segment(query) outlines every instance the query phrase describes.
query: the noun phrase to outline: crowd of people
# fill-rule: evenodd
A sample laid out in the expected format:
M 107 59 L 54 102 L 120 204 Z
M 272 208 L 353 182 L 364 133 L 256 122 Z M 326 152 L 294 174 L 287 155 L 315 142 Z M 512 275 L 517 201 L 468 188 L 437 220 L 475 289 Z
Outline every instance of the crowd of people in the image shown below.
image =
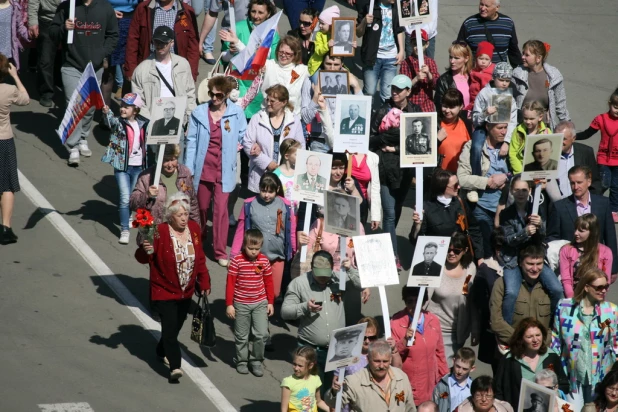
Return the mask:
M 432 19 L 419 28 L 401 26 L 398 3 L 393 0 L 348 0 L 358 13 L 355 29 L 358 41 L 348 41 L 344 50 L 361 54 L 363 85 L 335 54 L 331 27 L 340 15 L 339 5 L 323 9 L 325 2 L 283 2 L 292 31 L 275 35 L 267 62 L 253 80 L 217 74 L 197 84 L 199 60 L 216 63 L 213 46 L 217 33 L 223 43 L 220 59 L 226 64 L 247 48 L 253 30 L 278 12 L 271 0 L 204 3 L 203 0 L 77 0 L 74 19 L 69 18 L 69 3 L 54 0 L 0 0 L 0 244 L 17 243 L 11 222 L 15 193 L 19 190 L 16 152 L 9 116 L 11 104 L 28 105 L 29 95 L 19 78 L 20 48 L 36 40 L 37 89 L 35 93 L 41 106 L 52 106 L 57 83 L 68 103 L 85 68 L 91 62 L 105 100 L 101 125 L 111 134 L 102 162 L 111 164 L 118 185 L 120 244 L 130 244 L 132 212 L 141 221 L 146 210 L 157 228 L 154 236 L 138 233 L 136 259 L 150 267 L 151 311 L 161 322 L 161 339 L 155 352 L 170 369 L 170 382 L 183 376 L 178 337 L 194 294 L 207 295 L 212 291 L 205 250 L 212 248 L 215 263 L 227 269 L 226 316 L 234 322 L 236 372 L 263 377 L 265 352 L 274 348 L 270 339 L 269 316 L 298 324 L 297 347 L 291 358 L 294 373 L 282 381 L 281 411 L 332 410 L 340 390 L 345 411 L 516 411 L 524 381 L 532 381 L 552 391 L 556 407 L 565 411 L 614 411 L 618 407 L 618 368 L 613 367 L 618 352 L 618 307 L 604 298 L 618 276 L 618 248 L 614 223 L 618 223 L 618 90 L 609 93 L 608 111 L 595 117 L 587 129 L 578 133 L 569 115 L 564 80 L 559 69 L 548 63 L 550 44 L 529 39 L 520 47 L 514 20 L 500 12 L 500 0 L 480 0 L 478 13 L 466 18 L 448 50 L 449 64 L 441 74 L 435 60 L 438 0 L 422 2 Z M 359 315 L 372 292 L 362 287 L 352 238 L 327 232 L 323 207 L 294 200 L 297 153 L 299 150 L 333 154 L 329 179 L 315 173 L 321 167 L 318 156 L 308 156 L 303 187 L 355 196 L 360 206 L 361 234 L 389 233 L 398 271 L 404 246 L 398 243 L 396 231 L 409 190 L 424 191 L 426 200 L 414 210 L 409 239 L 414 249 L 421 235 L 451 237 L 438 288 L 402 287 L 403 309 L 390 317 L 390 337 L 374 318 Z M 369 126 L 369 153 L 334 153 L 336 100 L 323 95 L 374 95 Z M 427 151 L 430 136 L 436 134 L 438 167 L 425 169 L 424 187 L 416 186 L 414 168 L 401 168 L 399 115 L 438 112 L 438 131 L 419 130 L 405 152 Z M 528 136 L 555 133 L 563 134 L 557 178 L 525 181 L 521 175 Z M 324 371 L 334 330 L 359 323 L 367 323 L 359 362 L 347 366 L 343 385 L 334 373 Z M 187 98 L 183 113 L 175 113 L 176 105 L 164 105 L 163 135 L 182 128 L 180 145 L 166 145 L 158 161 L 156 151 L 146 144 L 148 127 L 157 98 Z M 81 120 L 65 143 L 69 166 L 79 166 L 81 158 L 93 155 L 88 145 L 93 108 Z M 492 95 L 513 96 L 510 109 L 496 122 Z M 348 87 L 319 82 L 322 69 L 348 77 Z M 465 345 L 478 346 L 478 361 L 491 365 L 493 376 L 469 377 L 477 362 L 475 351 Z M 546 411 L 546 399 L 533 392 L 525 410 Z M 245 199 L 238 217 L 232 212 L 241 186 L 253 194 Z M 574 141 L 602 134 L 596 157 L 592 148 Z M 336 41 L 347 40 L 353 25 L 341 25 Z M 534 153 L 551 148 L 551 140 L 538 140 Z M 533 194 L 538 187 L 543 201 L 533 210 Z M 358 118 L 359 105 L 350 105 L 350 119 Z M 216 31 L 218 13 L 225 12 L 220 32 Z M 234 10 L 236 30 L 230 30 L 230 11 Z M 200 31 L 195 14 L 206 14 Z M 422 306 L 417 324 L 412 324 L 417 306 Z M 540 171 L 550 166 L 538 159 Z M 233 242 L 228 244 L 228 232 L 234 230 Z

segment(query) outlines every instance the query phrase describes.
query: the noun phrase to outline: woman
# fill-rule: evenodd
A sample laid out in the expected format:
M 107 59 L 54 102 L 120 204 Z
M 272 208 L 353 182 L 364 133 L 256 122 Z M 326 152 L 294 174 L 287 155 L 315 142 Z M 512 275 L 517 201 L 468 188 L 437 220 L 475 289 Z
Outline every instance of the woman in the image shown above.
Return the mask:
M 471 122 L 467 117 L 468 112 L 463 110 L 463 94 L 457 89 L 451 88 L 446 91 L 442 98 L 442 105 L 439 109 L 439 113 L 440 129 L 437 136 L 438 140 L 438 153 L 440 157 L 439 163 L 441 168 L 456 174 L 457 172 L 459 156 L 465 143 L 470 140 L 472 133 L 472 126 Z
M 315 49 L 315 43 L 311 38 L 314 30 L 318 23 L 318 17 L 320 12 L 314 8 L 310 7 L 301 11 L 298 23 L 298 27 L 289 31 L 288 30 L 288 35 L 298 38 L 301 44 L 301 58 L 302 64 L 307 65 L 309 60 Z
M 596 395 L 594 402 L 597 412 L 615 412 L 618 408 L 618 370 L 613 370 L 609 372 L 597 386 L 595 391 Z
M 513 412 L 513 407 L 506 402 L 496 399 L 494 395 L 495 394 L 493 377 L 482 375 L 473 380 L 470 388 L 471 394 L 467 399 L 454 410 L 456 412 Z
M 208 80 L 210 102 L 198 106 L 191 114 L 187 137 L 185 161 L 193 178 L 193 183 L 198 199 L 202 232 L 205 236 L 210 204 L 213 200 L 212 221 L 212 234 L 214 255 L 220 266 L 226 267 L 228 263 L 226 250 L 229 224 L 228 205 L 229 194 L 236 188 L 237 148 L 245 134 L 247 125 L 243 110 L 229 99 L 232 85 L 226 76 L 217 76 Z
M 415 339 L 413 346 L 408 346 L 408 340 L 412 337 L 413 331 L 410 327 L 419 295 L 419 288 L 404 286 L 402 290 L 402 298 L 405 303 L 405 308 L 394 315 L 391 320 L 391 333 L 403 363 L 401 368 L 407 375 L 413 389 L 414 400 L 417 406 L 424 401 L 432 398 L 432 391 L 442 376 L 449 372 L 445 356 L 440 321 L 435 315 L 425 310 L 421 312 L 416 329 Z M 423 303 L 427 302 L 426 294 L 423 298 Z
M 573 410 L 581 410 L 584 404 L 592 401 L 594 388 L 604 377 L 616 360 L 616 354 L 618 343 L 615 330 L 618 319 L 618 307 L 614 304 L 604 300 L 609 286 L 605 272 L 593 268 L 581 274 L 579 282 L 572 298 L 562 299 L 554 317 L 554 325 L 552 331 L 552 349 L 560 354 L 565 364 L 570 383 L 569 394 L 566 399 L 574 406 Z
M 454 354 L 465 344 L 467 338 L 471 335 L 471 345 L 476 346 L 479 342 L 479 313 L 476 305 L 469 293 L 473 285 L 476 273 L 476 269 L 466 235 L 456 231 L 451 238 L 443 271 L 441 283 L 439 288 L 431 288 L 427 289 L 428 299 L 427 310 L 438 317 L 441 327 L 445 356 L 449 364 Z
M 262 109 L 251 118 L 242 142 L 244 152 L 249 156 L 250 160 L 249 166 L 248 189 L 255 193 L 259 193 L 259 180 L 265 171 L 274 171 L 279 165 L 280 160 L 279 151 L 279 146 L 282 141 L 288 138 L 293 138 L 301 143 L 301 148 L 306 147 L 300 118 L 292 112 L 293 108 L 288 91 L 284 86 L 278 84 L 266 89 L 266 109 Z
M 439 77 L 434 98 L 435 107 L 438 108 L 442 107 L 442 99 L 448 89 L 454 88 L 460 91 L 463 96 L 464 107 L 468 106 L 470 102 L 470 95 L 469 91 L 470 81 L 470 72 L 473 66 L 472 52 L 469 46 L 463 41 L 455 41 L 449 48 L 449 66 L 443 74 Z
M 507 402 L 517 411 L 522 378 L 534 382 L 534 377 L 537 372 L 548 368 L 554 370 L 558 376 L 559 388 L 565 392 L 569 392 L 568 380 L 562 367 L 560 356 L 555 353 L 547 347 L 548 339 L 548 329 L 534 318 L 526 318 L 519 322 L 515 328 L 509 342 L 510 352 L 502 357 L 495 377 L 496 397 Z
M 24 49 L 22 42 L 26 42 L 30 41 L 28 31 L 23 19 L 23 13 L 27 11 L 27 7 L 23 10 L 22 5 L 19 1 L 7 0 L 0 0 L 0 29 L 0 39 L 6 40 L 1 48 L 0 46 L 0 54 L 2 54 L 14 64 L 18 71 L 20 68 L 20 58 L 19 53 Z
M 413 213 L 413 225 L 409 237 L 411 243 L 415 244 L 418 236 L 450 236 L 455 232 L 466 233 L 469 237 L 469 244 L 466 245 L 473 258 L 482 259 L 484 254 L 482 236 L 476 220 L 469 211 L 465 201 L 458 196 L 460 186 L 457 176 L 448 170 L 436 169 L 431 180 L 431 194 L 430 200 L 424 202 L 423 215 L 422 221 L 417 211 Z
M 206 264 L 206 258 L 201 245 L 201 234 L 199 224 L 189 219 L 189 197 L 181 192 L 177 192 L 166 202 L 165 213 L 166 223 L 161 223 L 156 226 L 157 233 L 151 245 L 146 239 L 135 255 L 138 262 L 150 265 L 150 293 L 153 306 L 159 312 L 161 319 L 161 338 L 156 348 L 156 353 L 170 368 L 169 382 L 174 382 L 183 376 L 181 365 L 181 353 L 178 337 L 192 302 L 192 296 L 196 290 L 201 295 L 210 295 L 210 278 Z
M 16 67 L 4 55 L 0 54 L 0 81 L 4 80 L 8 73 L 14 81 L 15 85 L 0 82 L 0 208 L 2 216 L 2 225 L 0 229 L 0 244 L 8 244 L 17 242 L 18 238 L 13 231 L 11 222 L 14 203 L 14 194 L 20 190 L 17 167 L 17 158 L 10 118 L 10 108 L 13 104 L 24 106 L 29 104 L 29 96 L 18 75 Z
M 397 108 L 406 113 L 414 113 L 423 111 L 418 105 L 410 103 L 408 99 L 412 86 L 411 80 L 406 75 L 396 75 L 391 82 L 391 99 L 387 100 L 372 116 L 369 147 L 371 151 L 377 154 L 379 159 L 378 168 L 379 172 L 381 201 L 383 212 L 383 218 L 382 225 L 384 230 L 390 234 L 398 270 L 402 269 L 398 255 L 396 228 L 402 211 L 403 203 L 407 195 L 413 175 L 413 170 L 409 168 L 400 168 L 399 137 L 399 129 L 395 128 L 380 133 L 379 128 L 384 118 L 392 108 Z
M 546 114 L 545 122 L 553 131 L 560 121 L 571 120 L 567 107 L 563 75 L 555 68 L 545 62 L 549 51 L 549 45 L 537 40 L 530 40 L 523 44 L 523 65 L 516 68 L 513 72 L 512 81 L 518 92 L 515 97 L 519 110 L 527 102 L 538 101 L 543 104 Z
M 156 224 L 165 222 L 164 211 L 164 206 L 171 196 L 178 192 L 183 192 L 189 197 L 191 205 L 190 212 L 190 219 L 200 224 L 200 216 L 197 198 L 194 188 L 193 190 L 192 174 L 188 167 L 178 163 L 178 158 L 180 153 L 180 149 L 178 145 L 166 145 L 162 164 L 160 181 L 155 185 L 154 178 L 156 164 L 141 173 L 130 198 L 130 208 L 134 211 L 140 208 L 144 208 L 150 211 L 154 218 Z M 140 240 L 138 235 L 138 245 Z
M 592 212 L 579 216 L 575 221 L 575 232 L 573 242 L 567 244 L 560 249 L 560 270 L 561 280 L 564 290 L 565 297 L 569 298 L 573 297 L 574 289 L 577 285 L 581 273 L 585 273 L 592 268 L 597 268 L 606 273 L 608 282 L 611 282 L 611 271 L 613 259 L 611 250 L 606 246 L 600 243 L 600 230 L 597 217 Z
M 360 210 L 361 218 L 361 224 L 366 223 L 369 216 L 369 211 L 371 214 L 371 230 L 378 230 L 381 219 L 381 199 L 380 194 L 379 165 L 379 158 L 374 152 L 369 152 L 365 154 L 356 153 L 349 156 L 348 162 L 352 162 L 352 171 L 351 175 L 358 183 L 363 200 L 362 206 Z

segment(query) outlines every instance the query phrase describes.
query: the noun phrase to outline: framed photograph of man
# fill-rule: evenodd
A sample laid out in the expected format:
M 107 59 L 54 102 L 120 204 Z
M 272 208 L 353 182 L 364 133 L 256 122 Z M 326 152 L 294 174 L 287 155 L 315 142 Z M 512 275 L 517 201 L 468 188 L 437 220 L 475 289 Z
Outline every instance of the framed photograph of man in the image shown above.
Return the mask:
M 400 167 L 409 167 L 424 166 L 433 167 L 437 166 L 437 116 L 435 112 L 430 113 L 405 113 L 401 114 L 400 143 Z
M 163 97 L 155 99 L 151 112 L 151 117 L 147 131 L 147 144 L 179 144 L 181 133 L 183 132 L 182 123 L 185 114 L 186 104 L 186 97 Z
M 367 327 L 367 323 L 361 323 L 339 329 L 333 331 L 326 358 L 325 372 L 327 372 L 359 362 L 365 333 Z
M 558 170 L 562 149 L 563 134 L 550 134 L 546 135 L 530 135 L 526 137 L 524 155 L 522 178 L 524 180 L 547 179 L 554 179 L 558 177 Z
M 523 378 L 522 377 L 519 401 L 517 412 L 553 412 L 556 395 L 555 391 Z
M 328 183 L 330 179 L 332 156 L 331 154 L 317 152 L 298 149 L 296 153 L 296 163 L 294 177 L 294 184 L 292 194 L 292 200 L 297 201 L 312 202 L 322 206 L 324 205 L 324 190 L 328 188 Z
M 371 114 L 371 108 L 372 96 L 344 95 L 337 95 L 335 105 L 335 135 L 333 151 L 339 153 L 344 153 L 347 151 L 351 153 L 367 153 L 369 149 L 369 137 Z
M 325 223 L 324 230 L 327 232 L 351 237 L 360 235 L 360 205 L 361 199 L 341 192 L 324 190 L 324 219 Z
M 349 79 L 347 71 L 332 71 L 320 70 L 319 75 L 319 85 L 322 95 L 326 98 L 334 97 L 338 94 L 342 94 L 347 95 L 349 92 Z
M 441 282 L 442 272 L 446 259 L 450 242 L 450 237 L 426 236 L 419 236 L 417 242 L 407 283 L 407 286 L 412 286 L 416 287 L 423 286 L 436 288 L 440 286 Z
M 496 93 L 491 95 L 491 101 L 490 106 L 495 107 L 497 111 L 492 115 L 490 116 L 489 121 L 491 123 L 506 123 L 510 122 L 511 116 L 511 105 L 514 104 L 512 94 L 499 91 L 495 89 Z
M 430 22 L 432 10 L 430 10 L 429 4 L 429 0 L 397 0 L 399 20 L 401 26 L 406 26 L 410 25 L 423 24 Z
M 357 266 L 362 288 L 392 285 L 399 285 L 399 275 L 396 266 L 390 233 L 381 233 L 381 234 L 357 236 L 353 237 L 353 241 L 355 252 Z
M 354 56 L 355 50 L 353 43 L 355 42 L 356 30 L 356 18 L 333 18 L 331 28 L 331 37 L 334 41 L 334 45 L 331 49 L 331 56 L 341 56 L 343 57 Z

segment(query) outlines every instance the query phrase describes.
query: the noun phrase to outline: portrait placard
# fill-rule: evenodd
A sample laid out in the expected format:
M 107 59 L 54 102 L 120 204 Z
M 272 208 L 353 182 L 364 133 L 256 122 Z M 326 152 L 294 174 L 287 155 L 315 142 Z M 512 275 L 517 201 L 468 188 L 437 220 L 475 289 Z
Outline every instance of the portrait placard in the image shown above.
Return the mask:
M 365 333 L 368 324 L 366 323 L 357 324 L 343 328 L 334 330 L 332 334 L 326 359 L 325 372 L 329 372 L 338 368 L 348 366 L 359 362 Z
M 358 271 L 362 287 L 364 288 L 391 285 L 399 285 L 399 277 L 396 265 L 390 234 L 386 233 L 381 234 L 358 236 L 353 237 L 353 241 Z
M 432 11 L 429 6 L 429 0 L 396 0 L 398 7 L 397 6 L 400 25 L 403 26 L 413 25 L 429 23 L 431 20 L 431 15 Z
M 415 167 L 419 166 L 432 167 L 437 166 L 437 116 L 435 112 L 429 113 L 401 113 L 400 124 L 400 167 Z
M 495 107 L 497 111 L 489 117 L 489 123 L 506 123 L 510 122 L 511 118 L 511 111 L 513 102 L 513 98 L 509 90 L 503 91 L 496 89 L 492 89 L 495 93 L 491 95 L 491 101 L 490 106 Z
M 355 48 L 353 46 L 356 34 L 356 18 L 333 18 L 331 28 L 331 37 L 334 41 L 334 45 L 331 49 L 330 56 L 341 56 L 343 57 L 354 56 L 355 52 Z
M 410 287 L 418 287 L 422 286 L 435 288 L 440 287 L 443 267 L 445 263 L 450 242 L 450 237 L 426 236 L 420 236 L 418 237 L 407 284 Z
M 360 203 L 362 199 L 354 196 L 339 192 L 324 190 L 324 213 L 325 231 L 332 233 L 350 237 L 361 235 L 360 229 L 361 225 L 360 220 Z
M 338 94 L 342 94 L 346 95 L 349 94 L 349 73 L 346 71 L 332 71 L 320 70 L 319 75 L 319 85 L 322 95 L 326 98 L 334 97 Z
M 369 138 L 371 114 L 371 108 L 372 96 L 346 95 L 337 95 L 335 105 L 335 135 L 333 151 L 339 153 L 344 153 L 347 151 L 351 153 L 367 153 L 369 149 Z
M 530 135 L 526 136 L 523 164 L 522 179 L 527 181 L 538 179 L 554 179 L 558 177 L 558 170 L 562 149 L 563 134 L 550 134 L 546 135 Z
M 520 394 L 517 412 L 531 411 L 538 412 L 553 412 L 555 407 L 554 406 L 556 396 L 556 392 L 526 379 L 522 378 L 520 390 Z
M 151 118 L 148 126 L 147 133 L 146 144 L 178 144 L 180 141 L 180 137 L 183 132 L 183 123 L 187 101 L 186 96 L 182 97 L 164 97 L 156 98 L 153 105 L 150 109 L 151 113 Z
M 298 202 L 302 201 L 315 203 L 321 206 L 324 206 L 324 190 L 328 188 L 328 183 L 330 179 L 332 159 L 332 155 L 330 154 L 304 150 L 299 149 L 296 153 L 296 163 L 294 177 L 294 184 L 292 194 L 292 200 Z

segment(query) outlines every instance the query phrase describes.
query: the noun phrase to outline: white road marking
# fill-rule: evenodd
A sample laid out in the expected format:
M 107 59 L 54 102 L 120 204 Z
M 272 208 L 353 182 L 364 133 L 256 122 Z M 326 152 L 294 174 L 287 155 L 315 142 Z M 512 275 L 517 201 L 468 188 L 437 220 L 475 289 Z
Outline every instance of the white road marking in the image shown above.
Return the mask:
M 71 245 L 116 294 L 126 306 L 146 329 L 150 331 L 157 340 L 160 338 L 160 324 L 151 319 L 147 311 L 134 295 L 126 288 L 113 272 L 94 251 L 79 235 L 25 176 L 18 170 L 20 184 L 22 191 L 36 207 L 52 211 L 45 216 L 50 222 Z M 196 383 L 199 388 L 210 400 L 219 411 L 224 412 L 237 411 L 232 405 L 205 374 L 201 371 L 189 357 L 182 351 L 183 364 L 182 368 L 185 374 Z M 58 412 L 64 412 L 63 408 Z
M 87 402 L 81 402 L 77 403 L 71 403 L 49 404 L 39 404 L 38 406 L 41 410 L 41 412 L 94 412 L 94 411 Z

